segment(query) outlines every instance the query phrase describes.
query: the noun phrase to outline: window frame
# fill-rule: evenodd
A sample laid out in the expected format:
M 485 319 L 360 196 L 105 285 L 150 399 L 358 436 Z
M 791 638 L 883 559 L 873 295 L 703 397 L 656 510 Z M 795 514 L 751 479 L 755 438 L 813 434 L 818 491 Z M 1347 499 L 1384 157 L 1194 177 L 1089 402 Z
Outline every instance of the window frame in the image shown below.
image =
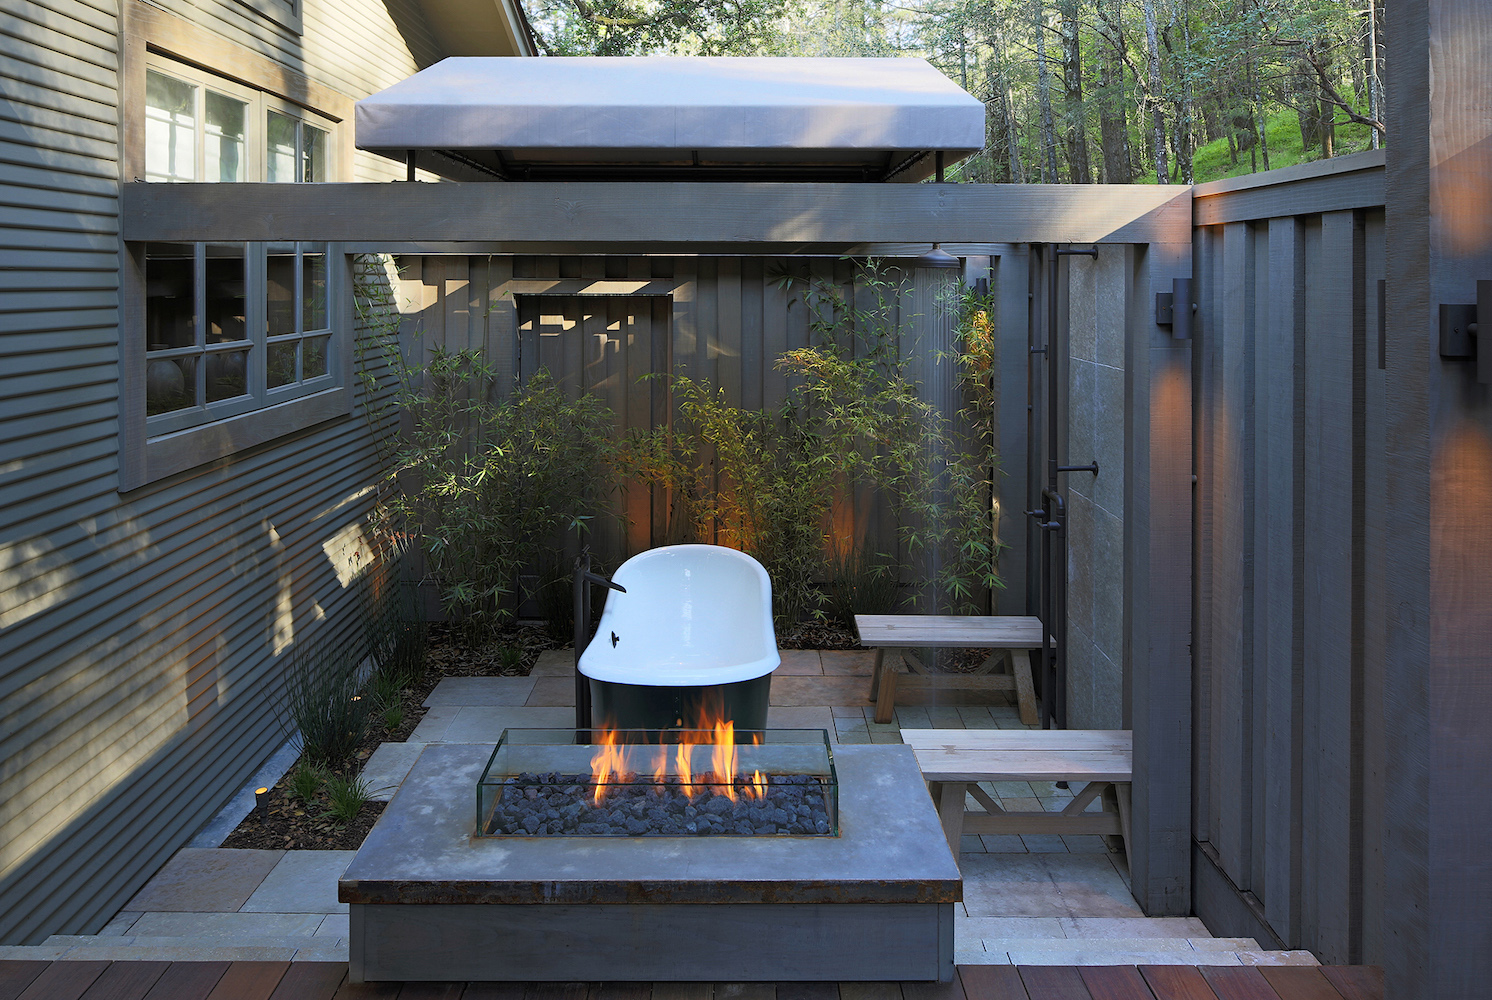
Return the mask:
M 206 126 L 205 122 L 206 92 L 211 90 L 246 104 L 244 183 L 267 182 L 269 165 L 269 116 L 271 112 L 293 119 L 297 124 L 296 175 L 304 169 L 303 136 L 306 126 L 326 133 L 324 175 L 329 182 L 340 178 L 341 143 L 340 139 L 343 123 L 270 92 L 250 86 L 151 50 L 145 57 L 145 69 L 193 86 L 196 128 L 194 151 L 194 183 L 235 183 L 213 180 L 205 176 Z M 144 173 L 144 155 L 142 150 L 140 174 L 143 179 L 150 180 Z M 180 183 L 189 181 L 152 181 L 156 183 Z M 142 113 L 149 111 L 147 106 L 142 106 Z M 297 177 L 293 182 L 304 183 Z
M 198 467 L 229 464 L 234 455 L 310 429 L 326 421 L 350 419 L 354 406 L 352 260 L 341 243 L 328 243 L 328 278 L 345 290 L 327 303 L 332 330 L 327 384 L 306 392 L 282 393 L 240 413 L 214 413 L 214 419 L 165 432 L 158 423 L 147 427 L 146 404 L 145 244 L 126 242 L 121 234 L 118 245 L 120 266 L 118 491 L 129 492 Z M 224 87 L 247 88 L 261 95 L 253 119 L 257 123 L 271 106 L 329 130 L 327 181 L 352 180 L 354 99 L 273 59 L 142 0 L 122 0 L 121 9 L 120 133 L 119 179 L 122 183 L 144 179 L 146 82 L 147 66 L 171 75 L 191 74 L 199 83 L 238 97 Z M 261 157 L 255 140 L 249 139 L 249 157 Z M 249 297 L 245 312 L 258 308 Z

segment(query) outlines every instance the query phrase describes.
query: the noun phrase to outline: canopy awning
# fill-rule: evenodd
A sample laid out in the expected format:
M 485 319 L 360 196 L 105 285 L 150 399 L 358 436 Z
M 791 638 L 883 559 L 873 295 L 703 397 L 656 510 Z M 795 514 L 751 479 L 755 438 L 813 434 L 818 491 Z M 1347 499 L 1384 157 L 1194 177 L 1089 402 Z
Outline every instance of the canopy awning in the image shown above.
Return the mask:
M 934 173 L 938 152 L 948 165 L 984 146 L 984 105 L 920 58 L 554 58 L 524 59 L 452 57 L 356 104 L 356 146 L 403 160 L 412 152 L 438 151 L 505 179 L 645 179 L 920 180 Z

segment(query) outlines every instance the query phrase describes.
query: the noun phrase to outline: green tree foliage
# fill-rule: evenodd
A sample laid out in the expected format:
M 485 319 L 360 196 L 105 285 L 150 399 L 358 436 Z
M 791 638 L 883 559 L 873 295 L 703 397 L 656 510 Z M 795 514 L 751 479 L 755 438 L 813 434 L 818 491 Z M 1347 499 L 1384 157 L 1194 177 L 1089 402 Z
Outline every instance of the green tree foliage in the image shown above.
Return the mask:
M 973 182 L 1191 182 L 1376 147 L 1383 142 L 1383 0 L 907 0 L 894 4 L 877 0 L 524 0 L 542 51 L 554 54 L 696 54 L 819 56 L 908 55 L 925 57 L 987 105 L 986 148 L 954 169 L 949 179 Z M 1224 166 L 1216 155 L 1203 156 L 1211 175 L 1195 175 L 1198 150 L 1210 144 L 1227 154 Z M 1298 134 L 1275 139 L 1275 123 L 1289 119 Z

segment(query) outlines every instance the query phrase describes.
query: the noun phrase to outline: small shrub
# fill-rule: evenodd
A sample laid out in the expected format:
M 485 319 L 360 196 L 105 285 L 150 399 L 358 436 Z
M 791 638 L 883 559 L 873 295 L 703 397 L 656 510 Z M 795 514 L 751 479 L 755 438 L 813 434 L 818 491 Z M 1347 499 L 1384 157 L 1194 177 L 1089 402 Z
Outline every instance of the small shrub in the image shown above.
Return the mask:
M 894 560 L 883 553 L 868 553 L 860 548 L 851 548 L 839 553 L 829 564 L 829 582 L 826 588 L 825 611 L 829 618 L 849 630 L 854 630 L 854 618 L 856 614 L 875 615 L 894 614 L 900 606 L 902 599 Z
M 345 824 L 356 817 L 368 800 L 368 789 L 364 781 L 359 777 L 349 778 L 334 775 L 327 783 L 329 807 L 328 814 L 337 822 Z
M 302 756 L 291 773 L 287 785 L 289 793 L 303 803 L 309 804 L 320 791 L 327 778 L 326 772 Z
M 397 730 L 404 720 L 404 711 L 402 705 L 396 704 L 383 708 L 382 719 L 387 730 L 392 731 Z
M 518 670 L 521 665 L 523 653 L 521 648 L 514 646 L 503 646 L 498 651 L 498 658 L 500 669 L 505 673 Z
M 300 644 L 292 655 L 286 674 L 284 724 L 299 731 L 302 741 L 302 754 L 310 763 L 335 770 L 349 761 L 365 736 L 372 707 L 371 700 L 362 696 L 354 662 L 348 649 L 321 641 Z

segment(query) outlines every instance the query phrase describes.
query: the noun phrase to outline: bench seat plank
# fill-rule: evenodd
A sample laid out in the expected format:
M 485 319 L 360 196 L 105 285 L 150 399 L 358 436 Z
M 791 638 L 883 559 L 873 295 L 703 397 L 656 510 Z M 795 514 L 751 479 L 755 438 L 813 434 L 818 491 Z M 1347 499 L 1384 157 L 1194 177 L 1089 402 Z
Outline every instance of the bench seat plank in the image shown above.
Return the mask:
M 862 644 L 868 646 L 1033 649 L 1043 646 L 1041 624 L 1039 618 L 1028 616 L 855 615 L 856 625 Z
M 916 755 L 925 779 L 940 781 L 1081 781 L 1126 782 L 1132 780 L 1132 753 L 1103 751 L 943 750 L 917 750 Z
M 1108 731 L 1098 730 L 985 730 L 909 729 L 905 728 L 900 731 L 904 743 L 916 750 L 1055 750 L 1132 752 L 1132 732 L 1125 730 Z

